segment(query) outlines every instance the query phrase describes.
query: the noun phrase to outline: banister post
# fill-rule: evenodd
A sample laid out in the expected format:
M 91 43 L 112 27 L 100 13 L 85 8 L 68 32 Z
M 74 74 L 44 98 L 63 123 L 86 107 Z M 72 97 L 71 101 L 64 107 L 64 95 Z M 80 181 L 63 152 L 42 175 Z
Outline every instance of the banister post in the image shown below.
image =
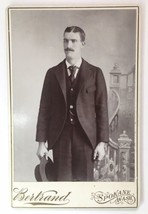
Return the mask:
M 123 131 L 122 135 L 121 133 L 119 140 L 118 138 L 119 150 L 119 181 L 129 181 L 130 175 L 130 149 L 132 140 L 130 139 L 126 133 L 126 131 Z

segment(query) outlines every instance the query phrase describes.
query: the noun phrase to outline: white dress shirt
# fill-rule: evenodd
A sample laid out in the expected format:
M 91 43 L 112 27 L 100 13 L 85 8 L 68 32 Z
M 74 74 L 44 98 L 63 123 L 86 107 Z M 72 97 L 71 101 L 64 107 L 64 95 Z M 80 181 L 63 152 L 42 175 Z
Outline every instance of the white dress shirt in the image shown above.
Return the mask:
M 76 66 L 77 67 L 76 71 L 74 75 L 74 78 L 76 78 L 80 67 L 82 62 L 82 58 L 81 58 L 73 65 L 71 65 L 66 59 L 66 64 L 68 75 L 69 77 L 71 75 L 70 70 L 68 68 L 71 66 Z

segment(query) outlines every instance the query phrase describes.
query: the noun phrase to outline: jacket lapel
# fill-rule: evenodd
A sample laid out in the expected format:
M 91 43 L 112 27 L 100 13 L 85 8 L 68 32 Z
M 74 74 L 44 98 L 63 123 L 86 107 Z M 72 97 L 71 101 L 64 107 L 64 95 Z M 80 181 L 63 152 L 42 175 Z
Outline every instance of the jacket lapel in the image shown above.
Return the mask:
M 66 90 L 66 76 L 65 71 L 66 69 L 65 60 L 61 62 L 57 68 L 56 72 L 55 70 L 56 77 L 57 79 L 63 94 L 65 101 L 65 103 L 67 103 Z M 83 59 L 82 60 L 81 68 L 80 74 L 78 88 L 78 95 L 79 93 L 83 87 L 86 82 L 90 79 L 92 74 L 91 69 L 91 68 L 87 62 Z
M 78 95 L 79 93 L 83 87 L 85 83 L 89 80 L 92 74 L 91 69 L 91 68 L 87 62 L 83 59 L 82 62 L 80 69 L 81 69 L 80 74 L 78 88 Z
M 55 70 L 56 77 L 60 86 L 61 89 L 64 96 L 65 102 L 67 102 L 66 93 L 66 81 L 65 68 L 66 70 L 65 64 L 65 60 L 61 62 L 58 67 L 56 71 Z

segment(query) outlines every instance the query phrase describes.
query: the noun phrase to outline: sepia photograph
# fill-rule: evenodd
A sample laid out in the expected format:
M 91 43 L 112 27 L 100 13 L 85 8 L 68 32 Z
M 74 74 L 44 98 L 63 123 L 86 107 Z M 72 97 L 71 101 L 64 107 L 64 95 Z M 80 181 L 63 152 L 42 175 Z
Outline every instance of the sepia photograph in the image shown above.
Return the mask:
M 8 14 L 9 70 L 10 88 L 11 138 L 11 157 L 12 207 L 137 207 L 139 200 L 139 171 L 138 167 L 139 159 L 138 149 L 139 145 L 139 78 L 140 74 L 139 65 L 139 6 L 112 6 L 101 7 L 8 7 Z

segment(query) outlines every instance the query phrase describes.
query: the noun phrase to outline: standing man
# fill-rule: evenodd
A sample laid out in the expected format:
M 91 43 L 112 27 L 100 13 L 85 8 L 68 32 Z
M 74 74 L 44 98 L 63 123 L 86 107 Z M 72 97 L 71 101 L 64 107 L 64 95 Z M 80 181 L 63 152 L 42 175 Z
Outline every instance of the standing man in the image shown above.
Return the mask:
M 55 177 L 55 181 L 93 181 L 93 162 L 97 157 L 100 160 L 105 156 L 105 143 L 107 143 L 109 139 L 108 128 L 108 119 L 107 96 L 106 84 L 101 69 L 90 64 L 81 58 L 81 52 L 85 44 L 85 32 L 80 27 L 72 26 L 65 29 L 63 37 L 64 49 L 66 57 L 61 63 L 47 71 L 43 87 L 38 118 L 36 140 L 39 144 L 37 154 L 39 158 L 47 154 L 48 150 L 52 149 L 53 153 Z M 46 141 L 48 144 L 48 149 L 45 145 Z

